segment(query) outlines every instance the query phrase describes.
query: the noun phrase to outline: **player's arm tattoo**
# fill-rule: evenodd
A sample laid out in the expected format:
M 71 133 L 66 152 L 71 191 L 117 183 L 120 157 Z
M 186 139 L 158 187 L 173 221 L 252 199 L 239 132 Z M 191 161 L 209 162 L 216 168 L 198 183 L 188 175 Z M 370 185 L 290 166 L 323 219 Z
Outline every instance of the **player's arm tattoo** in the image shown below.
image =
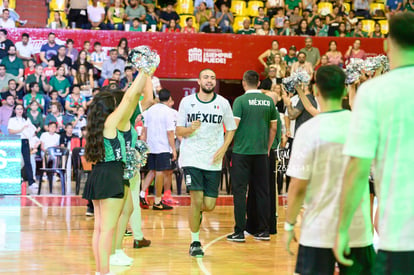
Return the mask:
M 290 106 L 287 106 L 288 114 L 289 119 L 291 120 L 295 120 L 301 113 L 302 112 L 298 109 L 292 107 L 292 105 L 288 105 Z

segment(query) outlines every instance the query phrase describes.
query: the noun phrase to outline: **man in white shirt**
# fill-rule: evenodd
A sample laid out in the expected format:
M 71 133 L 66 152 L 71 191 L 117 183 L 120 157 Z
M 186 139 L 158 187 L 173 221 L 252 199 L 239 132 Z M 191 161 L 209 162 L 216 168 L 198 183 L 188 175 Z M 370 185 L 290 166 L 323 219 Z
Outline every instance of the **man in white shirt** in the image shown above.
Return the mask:
M 337 224 L 340 201 L 340 195 L 344 171 L 349 158 L 342 153 L 347 134 L 351 125 L 351 115 L 350 111 L 342 109 L 341 104 L 345 89 L 345 73 L 337 66 L 322 66 L 316 77 L 317 96 L 322 108 L 322 112 L 304 123 L 297 131 L 293 145 L 293 149 L 287 172 L 291 179 L 288 195 L 288 204 L 285 227 L 286 235 L 286 249 L 290 251 L 289 245 L 294 236 L 294 225 L 304 202 L 305 211 L 303 215 L 296 268 L 295 272 L 302 275 L 323 274 L 329 275 L 334 273 L 335 265 L 335 259 L 332 249 L 335 242 L 335 232 L 331 226 Z M 356 215 L 349 230 L 351 251 L 349 256 L 354 260 L 354 265 L 350 267 L 339 265 L 341 274 L 369 275 L 375 258 L 375 254 L 372 244 L 372 229 L 369 211 L 370 210 L 368 184 L 361 191 L 364 198 L 360 204 Z
M 293 73 L 298 73 L 299 71 L 306 72 L 309 76 L 311 80 L 312 77 L 314 72 L 313 67 L 313 66 L 310 62 L 306 61 L 307 55 L 305 52 L 300 52 L 298 55 L 298 61 L 292 64 L 291 71 Z
M 13 21 L 10 17 L 10 13 L 8 9 L 3 9 L 2 16 L 2 18 L 0 20 L 0 25 L 1 27 L 6 29 L 11 28 L 15 28 L 15 21 Z
M 103 23 L 105 19 L 105 12 L 104 8 L 100 5 L 98 4 L 98 0 L 92 0 L 92 5 L 88 5 L 87 10 L 88 17 L 88 21 L 89 21 L 86 27 L 88 29 L 96 29 L 105 30 L 107 26 Z
M 174 208 L 164 203 L 161 199 L 162 191 L 165 178 L 171 177 L 174 166 L 174 162 L 177 157 L 174 134 L 175 129 L 175 125 L 168 102 L 171 98 L 171 93 L 165 89 L 160 91 L 159 100 L 160 98 L 160 103 L 152 106 L 145 112 L 143 134 L 147 142 L 150 149 L 150 153 L 148 157 L 148 167 L 150 171 L 155 171 L 155 183 L 156 195 L 154 201 L 153 210 L 170 210 Z M 151 172 L 145 178 L 142 190 L 143 193 L 148 188 L 152 180 Z
M 28 65 L 28 61 L 34 58 L 35 53 L 33 45 L 29 43 L 29 34 L 25 33 L 23 33 L 22 36 L 22 40 L 18 42 L 17 41 L 15 45 L 17 50 L 17 57 L 23 60 L 23 62 L 26 68 Z
M 48 127 L 48 132 L 42 133 L 42 135 L 40 137 L 41 144 L 41 148 L 42 152 L 46 152 L 46 150 L 50 147 L 59 146 L 60 136 L 60 135 L 56 133 L 57 127 L 57 123 L 55 122 L 49 122 Z
M 375 165 L 374 174 L 376 192 L 379 202 L 378 215 L 379 249 L 373 273 L 377 275 L 390 274 L 414 274 L 414 207 L 412 177 L 414 158 L 414 140 L 412 130 L 414 123 L 414 113 L 411 108 L 414 98 L 412 91 L 412 77 L 414 73 L 414 14 L 409 12 L 395 14 L 389 21 L 389 34 L 384 48 L 389 57 L 391 71 L 383 75 L 363 83 L 358 90 L 352 113 L 351 126 L 348 134 L 343 153 L 351 157 L 344 176 L 344 186 L 341 196 L 341 205 L 335 250 L 335 254 L 339 262 L 348 265 L 353 262 L 345 257 L 348 246 L 348 229 L 367 184 L 367 179 L 370 173 L 370 166 L 373 160 Z

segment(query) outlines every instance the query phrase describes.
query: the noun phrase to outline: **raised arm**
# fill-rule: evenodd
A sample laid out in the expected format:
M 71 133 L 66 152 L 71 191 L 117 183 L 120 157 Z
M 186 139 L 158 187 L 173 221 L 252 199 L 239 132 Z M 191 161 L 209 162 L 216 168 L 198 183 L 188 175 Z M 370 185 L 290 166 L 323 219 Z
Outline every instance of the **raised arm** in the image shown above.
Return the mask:
M 296 86 L 296 89 L 305 109 L 313 116 L 315 116 L 320 113 L 311 103 L 300 86 Z

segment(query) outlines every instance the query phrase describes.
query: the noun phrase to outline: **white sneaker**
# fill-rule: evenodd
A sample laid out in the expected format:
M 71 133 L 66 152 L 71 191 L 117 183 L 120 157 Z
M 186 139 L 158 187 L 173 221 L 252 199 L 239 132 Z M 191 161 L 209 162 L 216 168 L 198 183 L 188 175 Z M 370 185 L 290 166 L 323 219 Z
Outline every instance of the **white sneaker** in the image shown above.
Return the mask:
M 110 265 L 117 266 L 129 266 L 133 263 L 131 261 L 123 259 L 124 258 L 118 257 L 118 254 L 112 254 L 114 255 L 110 255 Z
M 33 195 L 37 194 L 38 190 L 38 186 L 37 183 L 33 183 L 32 185 L 28 186 L 28 188 L 30 192 L 30 194 L 35 194 Z
M 135 260 L 134 259 L 126 255 L 126 254 L 123 249 L 118 249 L 115 251 L 115 255 L 120 258 L 125 260 L 126 261 L 130 261 L 131 263 Z

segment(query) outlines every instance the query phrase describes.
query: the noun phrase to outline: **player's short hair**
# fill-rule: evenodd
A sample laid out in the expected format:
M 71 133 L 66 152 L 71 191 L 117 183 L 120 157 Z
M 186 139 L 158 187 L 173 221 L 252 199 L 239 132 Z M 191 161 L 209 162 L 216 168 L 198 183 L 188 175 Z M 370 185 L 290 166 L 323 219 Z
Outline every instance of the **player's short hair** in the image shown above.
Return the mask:
M 325 65 L 327 66 L 322 66 L 317 70 L 316 79 L 315 83 L 322 97 L 326 99 L 340 99 L 344 96 L 345 84 L 346 75 L 342 69 L 335 65 Z
M 389 22 L 389 37 L 400 47 L 404 49 L 409 49 L 413 50 L 414 44 L 414 28 L 411 26 L 414 26 L 414 14 L 409 12 L 405 13 L 398 13 L 392 16 Z
M 257 86 L 259 82 L 259 75 L 256 71 L 250 70 L 249 70 L 245 72 L 243 76 L 243 80 L 245 81 L 248 86 Z
M 160 102 L 165 102 L 169 100 L 171 96 L 171 95 L 170 91 L 164 88 L 159 91 L 159 98 Z
M 204 68 L 206 69 L 201 70 L 199 74 L 199 79 L 201 79 L 201 76 L 203 72 L 208 71 L 213 71 L 211 72 L 215 73 L 212 69 L 208 68 Z

